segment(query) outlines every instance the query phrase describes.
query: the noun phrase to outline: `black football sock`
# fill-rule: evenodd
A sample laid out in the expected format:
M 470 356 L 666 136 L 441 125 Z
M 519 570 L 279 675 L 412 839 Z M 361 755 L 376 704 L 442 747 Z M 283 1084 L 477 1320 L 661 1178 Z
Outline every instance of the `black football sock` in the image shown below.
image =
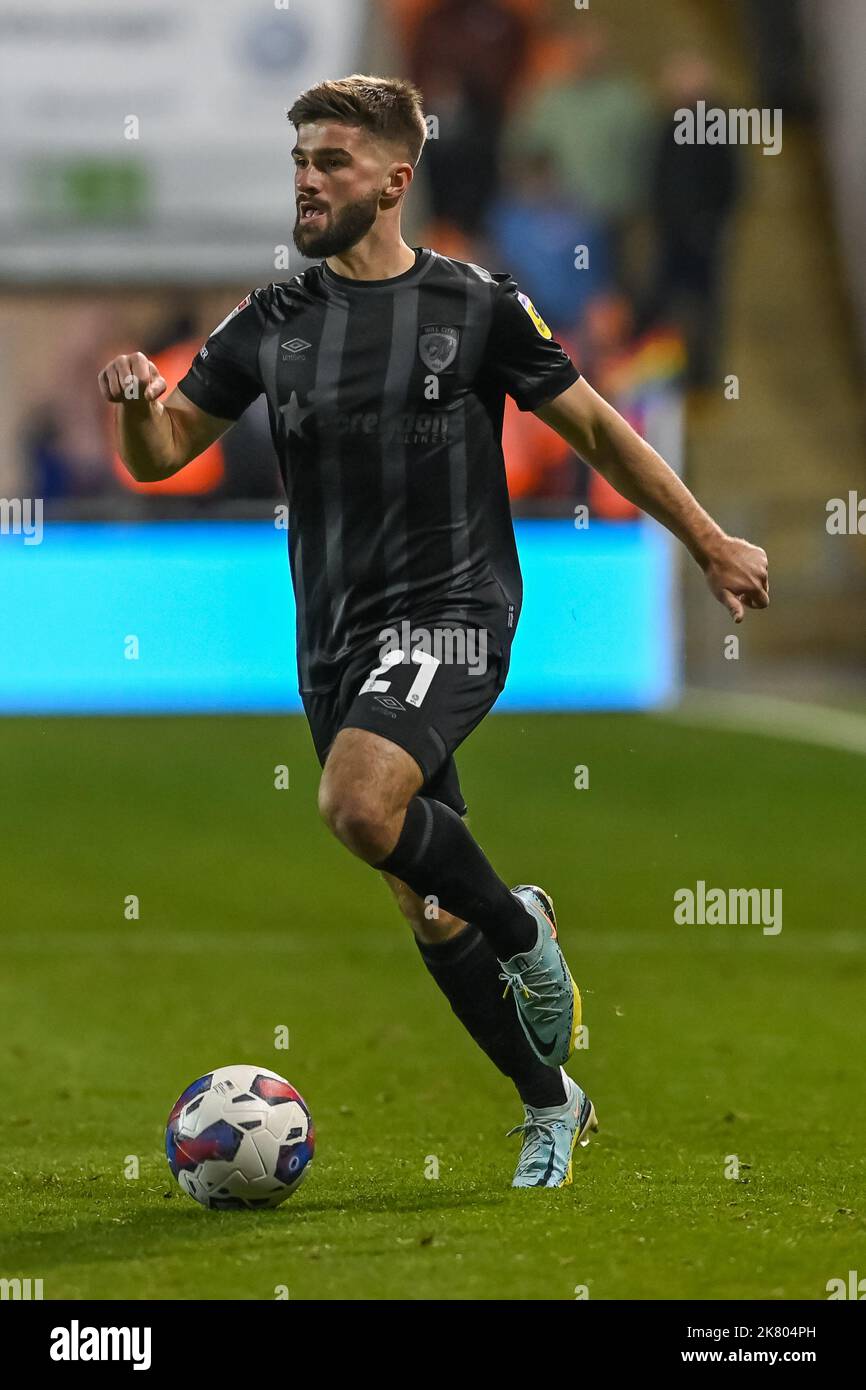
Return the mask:
M 375 867 L 400 879 L 422 898 L 434 896 L 440 908 L 455 916 L 474 923 L 482 932 L 498 958 L 504 960 L 531 950 L 538 940 L 538 923 L 495 872 L 484 854 L 457 813 L 443 803 L 426 797 L 415 796 L 409 803 L 401 832 L 396 845 L 388 857 Z
M 504 1075 L 512 1079 L 524 1104 L 534 1107 L 551 1107 L 565 1104 L 566 1094 L 560 1071 L 544 1064 L 535 1056 L 520 1025 L 512 997 L 504 998 L 499 962 L 480 930 L 473 924 L 468 924 L 458 935 L 443 943 L 429 944 L 416 941 L 429 972 L 447 999 L 453 1012 L 477 1044 Z

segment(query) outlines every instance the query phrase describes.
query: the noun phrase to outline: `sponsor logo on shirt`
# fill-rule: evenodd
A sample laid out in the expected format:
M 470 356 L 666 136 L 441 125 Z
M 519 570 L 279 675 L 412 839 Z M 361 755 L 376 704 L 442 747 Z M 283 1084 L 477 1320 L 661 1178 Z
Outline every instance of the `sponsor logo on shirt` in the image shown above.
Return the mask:
M 349 436 L 355 435 L 374 436 L 384 442 L 399 440 L 405 444 L 426 445 L 443 445 L 449 440 L 449 414 L 446 410 L 417 412 L 410 410 L 384 416 L 378 411 L 360 411 L 337 414 L 336 427 L 340 435 Z
M 416 445 L 445 445 L 449 436 L 449 412 L 445 410 L 416 412 L 411 410 L 395 414 L 372 411 L 339 412 L 334 418 L 336 429 L 341 436 L 362 436 L 373 437 L 385 443 L 394 440 Z M 304 422 L 317 408 L 316 392 L 312 391 L 306 395 L 306 404 L 294 389 L 288 401 L 278 408 L 287 437 L 292 434 L 305 438 Z
M 528 296 L 521 292 L 518 292 L 518 299 L 522 306 L 533 322 L 540 335 L 546 339 L 552 339 L 552 332 L 543 319 Z

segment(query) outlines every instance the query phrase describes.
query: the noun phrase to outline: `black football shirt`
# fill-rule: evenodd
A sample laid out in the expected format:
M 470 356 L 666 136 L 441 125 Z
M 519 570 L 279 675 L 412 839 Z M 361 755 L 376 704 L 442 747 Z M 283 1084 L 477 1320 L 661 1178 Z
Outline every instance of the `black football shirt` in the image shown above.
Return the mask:
M 256 289 L 214 330 L 178 385 L 185 396 L 210 415 L 235 420 L 264 391 L 267 400 L 271 432 L 289 502 L 289 557 L 296 602 L 298 674 L 301 691 L 326 692 L 338 681 L 342 661 L 386 627 L 447 625 L 485 627 L 489 648 L 507 654 L 520 611 L 522 585 L 511 519 L 501 438 L 505 393 L 523 410 L 534 410 L 569 387 L 580 375 L 530 303 L 510 278 L 422 249 L 408 272 L 383 281 L 357 281 L 337 275 L 321 262 L 291 280 Z

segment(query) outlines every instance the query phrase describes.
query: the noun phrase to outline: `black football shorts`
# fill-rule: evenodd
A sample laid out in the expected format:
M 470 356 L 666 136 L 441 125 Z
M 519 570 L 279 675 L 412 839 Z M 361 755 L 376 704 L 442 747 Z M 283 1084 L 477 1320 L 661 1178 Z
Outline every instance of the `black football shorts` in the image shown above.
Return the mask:
M 425 779 L 418 793 L 446 804 L 463 817 L 467 812 L 453 754 L 494 705 L 506 681 L 510 655 L 492 647 L 482 654 L 475 631 L 467 630 L 462 645 L 459 627 L 447 624 L 441 629 L 431 628 L 425 651 L 407 641 L 408 654 L 395 643 L 383 654 L 383 644 L 378 638 L 360 647 L 342 662 L 335 685 L 327 692 L 300 692 L 319 761 L 322 765 L 340 728 L 356 728 L 371 731 L 402 747 L 415 759 Z M 436 632 L 453 634 L 439 643 Z

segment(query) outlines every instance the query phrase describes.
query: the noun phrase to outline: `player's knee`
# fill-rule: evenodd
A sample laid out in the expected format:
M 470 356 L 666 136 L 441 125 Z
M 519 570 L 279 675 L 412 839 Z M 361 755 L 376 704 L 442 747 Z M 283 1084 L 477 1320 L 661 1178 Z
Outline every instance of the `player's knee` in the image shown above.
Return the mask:
M 319 810 L 323 820 L 335 837 L 355 854 L 371 863 L 376 863 L 387 857 L 392 847 L 393 832 L 380 801 L 361 785 L 338 786 L 323 777 L 319 791 Z

